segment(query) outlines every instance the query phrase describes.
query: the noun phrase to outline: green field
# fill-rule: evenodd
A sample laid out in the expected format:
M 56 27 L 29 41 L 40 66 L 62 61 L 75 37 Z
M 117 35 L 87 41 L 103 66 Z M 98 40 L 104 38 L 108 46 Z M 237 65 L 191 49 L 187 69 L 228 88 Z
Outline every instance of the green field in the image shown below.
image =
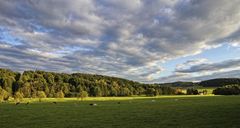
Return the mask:
M 25 102 L 18 105 L 12 103 L 0 103 L 0 128 L 75 128 L 91 128 L 95 127 L 100 128 L 166 128 L 170 127 L 187 128 L 240 128 L 240 96 L 161 96 L 154 98 L 145 97 L 103 98 L 88 98 L 84 101 L 78 101 L 74 99 L 54 100 L 56 99 L 45 99 L 45 101 L 40 103 L 33 100 L 27 106 Z M 90 106 L 89 103 L 96 103 L 98 106 Z M 57 104 L 53 104 L 52 101 L 57 101 Z M 29 99 L 25 99 L 26 103 Z

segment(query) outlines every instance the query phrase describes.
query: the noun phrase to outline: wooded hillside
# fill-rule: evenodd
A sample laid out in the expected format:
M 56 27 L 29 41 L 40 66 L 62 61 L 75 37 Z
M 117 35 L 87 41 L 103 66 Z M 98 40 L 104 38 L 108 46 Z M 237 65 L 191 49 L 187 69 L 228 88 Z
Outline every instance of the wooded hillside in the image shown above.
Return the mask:
M 120 96 L 143 95 L 150 95 L 148 96 L 160 95 L 175 94 L 175 89 L 168 87 L 163 87 L 149 84 L 145 84 L 120 78 L 98 75 L 77 73 L 71 74 L 59 73 L 40 71 L 26 71 L 21 74 L 7 69 L 0 69 L 0 94 L 4 98 L 11 96 L 19 95 L 26 98 L 34 97 L 78 97 L 79 95 L 98 96 Z

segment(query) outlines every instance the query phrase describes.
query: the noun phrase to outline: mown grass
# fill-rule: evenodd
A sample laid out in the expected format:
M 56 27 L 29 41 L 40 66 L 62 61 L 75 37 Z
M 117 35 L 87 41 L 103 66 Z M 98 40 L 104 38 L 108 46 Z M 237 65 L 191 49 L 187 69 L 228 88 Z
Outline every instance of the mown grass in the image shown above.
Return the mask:
M 59 99 L 45 99 L 45 101 L 40 103 L 36 99 L 32 99 L 30 104 L 23 103 L 18 105 L 11 103 L 4 103 L 0 104 L 0 128 L 61 128 L 113 128 L 166 128 L 170 127 L 189 128 L 236 128 L 240 127 L 240 96 L 168 96 L 156 97 L 152 98 L 148 97 L 137 97 L 93 98 L 88 98 L 84 101 L 78 101 L 74 98 L 58 100 Z M 90 106 L 89 103 L 96 103 L 98 106 Z M 57 104 L 53 104 L 52 101 L 57 101 Z M 26 99 L 24 100 L 28 101 L 31 99 Z

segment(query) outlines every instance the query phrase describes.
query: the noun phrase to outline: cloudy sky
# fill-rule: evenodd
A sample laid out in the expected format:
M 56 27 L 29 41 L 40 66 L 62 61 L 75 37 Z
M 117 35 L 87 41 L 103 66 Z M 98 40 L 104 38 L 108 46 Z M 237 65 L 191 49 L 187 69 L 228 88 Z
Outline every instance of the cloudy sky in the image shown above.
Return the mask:
M 143 82 L 151 82 L 196 81 L 213 78 L 226 77 L 240 77 L 240 0 L 136 0 L 0 0 L 0 68 L 8 68 L 16 71 L 33 70 L 35 69 L 40 70 L 71 73 L 75 72 L 94 73 L 115 76 Z

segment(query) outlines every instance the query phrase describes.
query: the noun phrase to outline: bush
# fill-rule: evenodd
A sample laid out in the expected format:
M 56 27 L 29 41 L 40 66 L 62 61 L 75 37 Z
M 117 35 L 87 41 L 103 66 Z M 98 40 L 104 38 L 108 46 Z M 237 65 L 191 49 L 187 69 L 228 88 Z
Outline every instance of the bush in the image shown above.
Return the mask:
M 203 90 L 203 95 L 207 95 L 208 91 L 207 90 Z
M 56 98 L 64 98 L 64 94 L 63 91 L 60 91 L 56 93 Z
M 183 93 L 182 89 L 178 88 L 175 90 L 175 95 L 184 95 L 184 93 Z
M 240 95 L 240 85 L 227 85 L 227 86 L 216 88 L 214 91 L 213 89 L 213 94 L 218 95 Z
M 146 95 L 149 96 L 156 96 L 158 92 L 155 92 L 157 91 L 153 88 L 148 88 L 146 91 Z
M 77 99 L 78 97 L 78 99 L 81 98 L 81 100 L 82 100 L 87 97 L 88 97 L 88 92 L 84 91 L 81 91 L 78 95 Z
M 162 91 L 162 95 L 174 95 L 175 93 L 175 89 L 170 87 L 160 87 Z
M 42 98 L 46 98 L 46 95 L 44 91 L 37 91 L 37 97 L 39 98 L 39 102 L 43 101 L 42 100 Z
M 10 96 L 8 92 L 5 90 L 1 88 L 1 85 L 0 87 L 0 102 L 5 101 L 7 101 L 8 100 Z
M 188 88 L 187 91 L 187 95 L 198 95 L 199 93 L 197 89 L 192 88 Z
M 23 93 L 19 92 L 16 92 L 14 95 L 14 97 L 15 101 L 19 102 L 20 100 L 21 102 L 24 96 Z

